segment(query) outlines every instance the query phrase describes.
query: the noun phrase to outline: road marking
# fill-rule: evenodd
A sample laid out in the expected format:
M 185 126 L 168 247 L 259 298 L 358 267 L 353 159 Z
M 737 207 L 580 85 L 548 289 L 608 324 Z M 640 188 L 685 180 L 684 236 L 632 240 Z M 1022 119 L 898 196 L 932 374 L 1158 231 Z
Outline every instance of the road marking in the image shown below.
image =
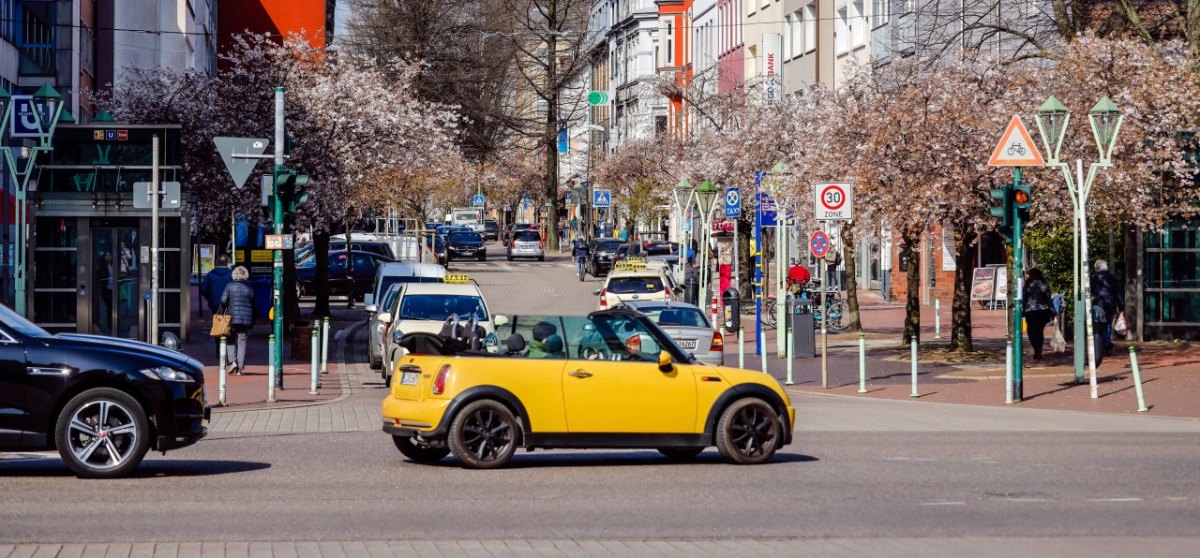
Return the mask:
M 902 461 L 925 462 L 931 462 L 937 460 L 934 458 L 928 458 L 910 457 L 901 456 L 897 457 L 893 457 L 883 458 L 883 460 L 888 461 Z
M 962 501 L 933 501 L 929 502 L 922 502 L 918 505 L 925 506 L 953 506 L 966 505 L 966 503 Z
M 1175 496 L 1171 497 L 1166 497 L 1164 498 L 1168 501 L 1176 502 L 1181 501 L 1185 501 L 1189 498 L 1185 497 L 1182 497 Z
M 1020 503 L 1026 503 L 1047 502 L 1052 500 L 1047 498 L 1031 497 L 1011 497 L 1009 498 L 1005 498 L 1006 501 Z
M 1137 497 L 1116 497 L 1114 498 L 1100 498 L 1088 499 L 1088 501 L 1093 502 L 1123 503 L 1132 502 L 1139 502 L 1143 501 L 1143 498 Z

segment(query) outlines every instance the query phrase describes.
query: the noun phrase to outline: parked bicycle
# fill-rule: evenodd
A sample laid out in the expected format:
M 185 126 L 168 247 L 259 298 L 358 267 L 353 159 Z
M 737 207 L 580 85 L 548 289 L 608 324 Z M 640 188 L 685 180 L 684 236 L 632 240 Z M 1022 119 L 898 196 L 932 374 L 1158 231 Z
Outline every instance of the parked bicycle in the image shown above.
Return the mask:
M 819 303 L 820 291 L 820 285 L 818 280 L 813 280 L 803 290 L 806 298 L 811 301 L 814 323 L 819 329 L 822 319 L 826 319 L 826 329 L 834 333 L 840 333 L 846 331 L 849 327 L 849 318 L 848 305 L 836 288 L 829 287 L 826 291 L 826 301 L 823 309 Z M 775 328 L 777 324 L 776 314 L 777 310 L 777 300 L 773 297 L 769 297 L 764 300 L 763 307 L 763 328 Z M 793 288 L 793 294 L 799 293 L 801 289 Z

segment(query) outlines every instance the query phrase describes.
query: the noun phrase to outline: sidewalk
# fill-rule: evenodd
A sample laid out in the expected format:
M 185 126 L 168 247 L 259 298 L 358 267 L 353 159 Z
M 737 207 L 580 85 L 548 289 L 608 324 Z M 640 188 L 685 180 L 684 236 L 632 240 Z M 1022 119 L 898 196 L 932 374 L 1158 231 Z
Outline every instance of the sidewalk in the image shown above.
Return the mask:
M 212 320 L 206 307 L 202 318 L 191 312 L 189 341 L 181 348 L 182 352 L 200 361 L 204 366 L 206 395 L 214 413 L 310 405 L 332 401 L 342 396 L 343 368 L 345 360 L 353 360 L 353 345 L 347 335 L 355 325 L 365 323 L 363 310 L 352 310 L 342 307 L 332 309 L 327 360 L 327 373 L 320 376 L 321 384 L 316 395 L 310 394 L 311 372 L 311 358 L 292 358 L 290 339 L 286 338 L 283 347 L 283 389 L 275 392 L 276 401 L 268 404 L 268 336 L 271 332 L 271 323 L 260 320 L 249 334 L 245 368 L 241 376 L 227 376 L 226 406 L 219 405 L 219 388 L 220 374 L 217 345 L 208 334 Z M 304 341 L 307 347 L 311 340 L 306 337 Z
M 950 304 L 941 305 L 942 339 L 934 339 L 933 306 L 923 306 L 918 364 L 918 398 L 911 398 L 910 347 L 900 345 L 905 315 L 903 305 L 887 303 L 869 293 L 860 293 L 861 317 L 867 342 L 866 362 L 867 394 L 858 394 L 858 333 L 830 334 L 828 366 L 829 390 L 821 387 L 819 330 L 816 338 L 817 358 L 797 358 L 793 363 L 793 390 L 851 396 L 1001 406 L 1005 406 L 1005 311 L 972 309 L 973 354 L 949 353 Z M 1114 351 L 1097 369 L 1097 400 L 1090 397 L 1089 370 L 1086 366 L 1083 384 L 1074 382 L 1073 349 L 1070 343 L 1062 354 L 1046 351 L 1044 360 L 1035 361 L 1025 341 L 1024 400 L 1013 405 L 1033 408 L 1138 414 L 1128 347 L 1135 344 L 1149 414 L 1200 418 L 1200 344 L 1181 342 L 1116 343 Z M 776 356 L 776 330 L 765 330 L 769 372 L 780 380 L 786 378 L 786 362 Z M 761 370 L 760 358 L 754 354 L 754 329 L 752 316 L 746 328 L 746 368 Z M 726 365 L 737 366 L 737 338 L 726 337 Z

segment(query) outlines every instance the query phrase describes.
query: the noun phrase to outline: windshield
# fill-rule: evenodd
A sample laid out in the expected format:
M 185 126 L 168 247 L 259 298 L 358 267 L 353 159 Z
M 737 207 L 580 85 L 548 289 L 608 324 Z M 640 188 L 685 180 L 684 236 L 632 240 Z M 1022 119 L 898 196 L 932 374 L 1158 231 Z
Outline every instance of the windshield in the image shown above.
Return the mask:
M 457 232 L 451 234 L 449 237 L 450 242 L 482 242 L 482 238 L 478 233 L 472 232 Z
M 602 242 L 597 244 L 596 250 L 603 251 L 615 251 L 624 243 L 619 240 L 609 241 Z
M 469 319 L 472 315 L 476 315 L 480 321 L 488 321 L 488 313 L 482 299 L 476 296 L 468 295 L 433 294 L 412 294 L 404 297 L 401 301 L 397 319 L 402 320 L 430 320 L 441 321 L 453 314 L 461 320 Z
M 51 335 L 41 328 L 15 312 L 5 305 L 0 304 L 0 322 L 10 331 L 29 337 L 48 337 Z
M 704 315 L 698 309 L 674 307 L 639 307 L 638 310 L 645 314 L 657 324 L 663 327 L 709 327 Z
M 380 282 L 380 291 L 386 293 L 393 285 L 413 283 L 440 283 L 444 280 L 440 277 L 424 276 L 387 275 L 383 277 Z M 391 304 L 389 299 L 387 306 Z
M 635 294 L 656 293 L 664 290 L 664 286 L 660 277 L 620 277 L 611 279 L 607 286 L 607 292 L 614 294 Z

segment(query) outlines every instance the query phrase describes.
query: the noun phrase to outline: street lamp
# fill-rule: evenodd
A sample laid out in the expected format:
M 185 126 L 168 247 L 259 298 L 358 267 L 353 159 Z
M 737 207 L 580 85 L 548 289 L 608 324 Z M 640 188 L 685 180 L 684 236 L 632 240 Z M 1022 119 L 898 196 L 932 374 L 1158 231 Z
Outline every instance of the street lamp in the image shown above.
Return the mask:
M 701 259 L 699 293 L 702 298 L 696 302 L 702 307 L 711 299 L 708 293 L 709 283 L 711 279 L 709 248 L 711 240 L 712 210 L 719 191 L 711 181 L 705 180 L 695 191 L 697 205 L 701 213 L 702 231 L 700 237 L 703 243 L 699 248 Z
M 681 178 L 672 191 L 676 209 L 678 212 L 676 222 L 677 230 L 681 232 L 680 252 L 681 262 L 676 271 L 677 284 L 684 284 L 685 277 L 684 270 L 687 263 L 687 251 L 690 244 L 690 226 L 685 226 L 685 218 L 692 204 L 695 193 L 695 187 L 685 178 Z
M 786 256 L 787 250 L 787 210 L 783 211 L 782 218 L 780 212 L 782 206 L 780 194 L 783 190 L 783 177 L 790 174 L 788 165 L 780 160 L 769 171 L 770 178 L 764 182 L 764 188 L 774 201 L 776 208 L 775 237 L 775 249 L 776 272 L 775 276 L 776 308 L 776 322 L 780 331 L 784 331 L 787 317 L 787 305 L 784 304 L 786 288 L 787 260 Z M 777 354 L 782 357 L 785 353 L 786 347 L 786 335 L 777 335 Z M 765 341 L 763 350 L 765 354 Z
M 1112 165 L 1111 157 L 1123 116 L 1109 97 L 1105 96 L 1089 112 L 1088 117 L 1099 154 L 1099 161 L 1091 164 L 1085 179 L 1082 159 L 1076 159 L 1076 168 L 1073 176 L 1069 163 L 1058 160 L 1071 114 L 1054 95 L 1038 108 L 1036 118 L 1045 148 L 1050 157 L 1045 166 L 1060 168 L 1063 173 L 1073 205 L 1073 295 L 1075 335 L 1074 352 L 1075 382 L 1083 382 L 1084 355 L 1079 340 L 1086 336 L 1087 355 L 1090 371 L 1091 395 L 1093 399 L 1098 397 L 1096 378 L 1096 357 L 1091 308 L 1090 276 L 1088 262 L 1087 223 L 1086 206 L 1097 172 Z
M 2 149 L 8 165 L 9 177 L 14 184 L 15 192 L 14 226 L 16 233 L 14 248 L 14 310 L 21 315 L 26 315 L 27 223 L 27 196 L 30 179 L 38 154 L 52 150 L 52 137 L 59 122 L 74 122 L 69 113 L 64 114 L 62 96 L 47 82 L 32 95 L 33 104 L 30 108 L 31 117 L 36 133 L 37 141 L 30 150 L 23 167 L 18 167 L 11 149 Z M 16 103 L 8 92 L 0 88 L 0 130 L 6 130 L 15 110 Z M 45 106 L 49 122 L 43 121 L 41 106 Z M 0 140 L 6 135 L 0 132 Z M 28 120 L 22 122 L 28 125 Z

